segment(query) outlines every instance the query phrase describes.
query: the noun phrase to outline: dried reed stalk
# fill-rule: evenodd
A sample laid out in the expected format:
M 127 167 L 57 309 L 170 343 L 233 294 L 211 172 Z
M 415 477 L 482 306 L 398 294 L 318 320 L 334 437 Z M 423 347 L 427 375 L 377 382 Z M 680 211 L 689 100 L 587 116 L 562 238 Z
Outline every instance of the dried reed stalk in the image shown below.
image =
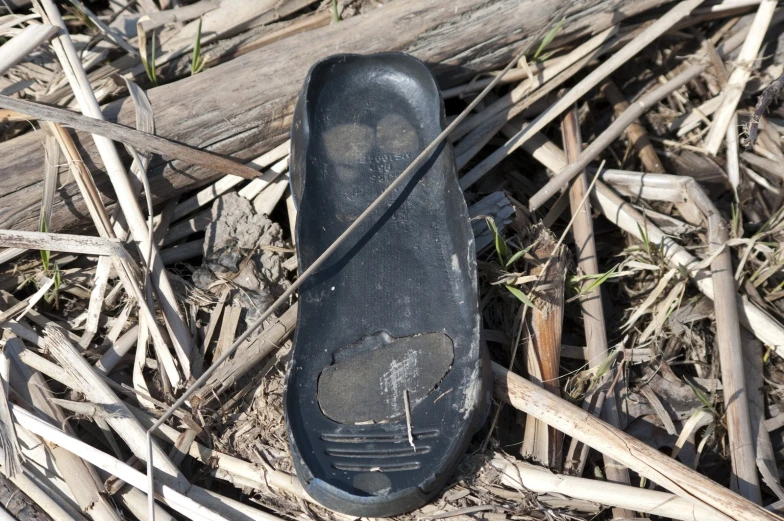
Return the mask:
M 45 329 L 46 347 L 49 352 L 76 383 L 76 389 L 85 395 L 92 402 L 112 407 L 118 414 L 106 418 L 109 424 L 126 443 L 137 458 L 145 460 L 147 456 L 145 432 L 133 417 L 125 405 L 89 364 L 68 341 L 58 328 L 50 327 Z M 157 445 L 153 447 L 155 453 L 154 462 L 156 469 L 160 471 L 160 478 L 170 486 L 182 493 L 190 487 L 187 480 L 171 462 L 165 453 Z
M 453 141 L 459 139 L 501 112 L 508 109 L 529 95 L 536 89 L 547 83 L 574 64 L 580 62 L 587 57 L 596 57 L 597 53 L 593 52 L 600 48 L 611 40 L 618 33 L 618 26 L 614 25 L 603 31 L 579 46 L 562 58 L 555 64 L 546 68 L 541 72 L 524 80 L 510 92 L 502 97 L 480 112 L 466 119 L 455 131 L 452 136 Z
M 512 461 L 497 454 L 491 462 L 492 466 L 501 472 L 502 484 L 525 493 L 531 491 L 542 494 L 548 493 L 561 494 L 576 499 L 580 499 L 616 507 L 613 511 L 629 512 L 636 511 L 683 521 L 726 521 L 730 519 L 701 504 L 666 493 L 642 488 L 571 476 L 554 474 L 543 469 L 518 461 Z M 626 519 L 636 519 L 636 516 L 630 516 Z
M 752 70 L 763 40 L 770 24 L 777 6 L 777 0 L 762 0 L 752 23 L 738 57 L 736 67 L 731 74 L 728 82 L 724 90 L 723 102 L 714 115 L 713 123 L 705 140 L 704 148 L 710 155 L 716 155 L 724 139 L 746 84 L 751 75 Z
M 90 172 L 83 162 L 74 142 L 69 133 L 59 125 L 47 122 L 43 125 L 57 139 L 63 153 L 68 159 L 69 166 L 75 180 L 81 191 L 89 213 L 100 236 L 109 239 L 116 239 L 117 235 L 104 206 L 97 188 Z M 135 265 L 122 256 L 111 257 L 122 284 L 126 290 L 127 294 L 136 298 L 141 316 L 140 321 L 146 325 L 144 336 L 148 331 L 152 339 L 158 360 L 165 369 L 165 373 L 171 385 L 177 387 L 181 381 L 180 376 L 165 340 L 155 324 L 157 324 L 136 277 L 137 271 Z
M 0 48 L 0 75 L 3 75 L 9 69 L 28 57 L 35 48 L 52 38 L 57 33 L 58 29 L 51 25 L 34 23 L 29 25 L 16 35 L 6 42 Z
M 699 504 L 717 512 L 717 516 L 722 515 L 736 521 L 780 521 L 779 517 L 689 468 L 641 441 L 606 423 L 590 414 L 498 365 L 492 363 L 495 383 L 495 395 L 519 410 L 548 423 L 565 434 L 576 438 L 631 469 L 648 479 L 681 497 Z
M 533 211 L 540 207 L 572 179 L 627 129 L 629 125 L 655 104 L 674 91 L 695 78 L 705 70 L 706 65 L 693 65 L 664 84 L 651 91 L 633 104 L 590 144 L 580 155 L 578 160 L 572 162 L 555 176 L 550 179 L 547 184 L 532 197 L 529 202 L 529 209 Z
M 574 216 L 573 233 L 577 255 L 577 263 L 583 275 L 598 275 L 599 270 L 590 201 L 584 201 L 589 184 L 587 173 L 583 169 L 574 180 L 569 190 L 570 207 Z M 591 370 L 597 367 L 608 357 L 606 328 L 602 303 L 601 286 L 581 294 L 580 301 L 586 340 L 585 357 Z M 575 105 L 564 117 L 562 132 L 567 161 L 576 161 L 582 150 L 582 141 L 577 108 Z M 627 485 L 631 482 L 628 471 L 611 459 L 605 456 L 605 471 L 608 481 Z M 582 472 L 588 453 L 587 446 L 573 440 L 568 453 L 576 463 L 574 469 L 579 476 Z M 605 386 L 601 386 L 585 398 L 587 410 L 592 410 L 591 404 L 595 402 L 598 413 L 605 401 L 615 400 L 614 395 L 606 396 Z M 609 423 L 615 427 L 621 427 L 617 409 L 608 403 L 604 408 L 609 414 Z M 636 515 L 630 510 L 615 507 L 612 515 L 617 518 L 632 518 Z
M 471 180 L 469 184 L 479 179 L 493 167 L 519 147 L 535 133 L 540 131 L 614 71 L 638 53 L 645 47 L 690 13 L 693 8 L 700 4 L 703 0 L 684 0 L 658 19 L 644 30 L 619 51 L 595 69 L 554 104 L 524 128 L 514 137 L 463 176 Z
M 596 183 L 596 189 L 591 195 L 591 200 L 595 208 L 599 209 L 609 220 L 637 239 L 642 240 L 641 229 L 651 243 L 659 246 L 668 263 L 674 267 L 682 266 L 690 268 L 689 274 L 700 291 L 709 298 L 713 299 L 713 289 L 710 279 L 710 274 L 700 267 L 697 259 L 684 248 L 671 239 L 616 193 L 600 181 Z M 780 356 L 784 356 L 784 327 L 773 318 L 748 299 L 739 295 L 738 299 L 739 312 L 741 323 L 751 331 L 761 341 L 772 348 Z M 566 158 L 559 148 L 541 135 L 543 143 L 531 155 L 551 171 L 560 171 L 567 166 Z M 643 187 L 643 191 L 647 191 L 649 187 Z
M 228 175 L 203 189 L 193 196 L 179 203 L 174 212 L 173 221 L 177 221 L 197 209 L 207 204 L 244 181 L 243 177 Z M 278 175 L 284 172 L 289 164 L 287 158 L 284 165 L 282 160 L 288 156 L 291 142 L 287 141 L 247 164 L 254 168 L 261 169 L 274 164 L 270 170 L 257 178 L 249 184 L 269 183 Z
M 48 447 L 59 470 L 80 508 L 94 520 L 119 521 L 120 518 L 115 509 L 105 496 L 105 490 L 94 469 L 79 458 L 58 446 Z M 52 394 L 44 378 L 36 371 L 21 361 L 20 354 L 24 351 L 24 347 L 18 339 L 12 338 L 7 340 L 5 350 L 12 356 L 12 386 L 19 395 L 37 410 L 37 414 L 41 419 L 61 425 L 66 432 L 73 435 L 71 428 L 60 408 L 51 401 Z
M 171 339 L 185 372 L 189 372 L 189 357 L 192 341 L 189 330 L 182 317 L 177 299 L 155 245 L 150 244 L 149 231 L 140 207 L 130 183 L 129 177 L 113 142 L 105 137 L 93 135 L 94 140 L 116 193 L 119 205 L 142 255 L 151 252 L 150 270 L 152 283 L 156 291 L 165 320 L 171 331 Z M 49 23 L 58 27 L 62 33 L 51 42 L 82 112 L 86 115 L 96 119 L 104 119 L 98 103 L 58 9 L 53 0 L 36 0 L 41 16 Z
M 728 225 L 706 193 L 694 179 L 689 177 L 657 174 L 612 173 L 601 177 L 610 184 L 621 184 L 636 193 L 640 193 L 644 184 L 648 188 L 661 187 L 680 190 L 681 196 L 691 201 L 703 214 L 707 222 L 709 249 L 713 257 L 711 264 L 711 275 L 716 323 L 716 338 L 721 366 L 721 376 L 725 401 L 729 447 L 733 471 L 740 494 L 760 505 L 761 500 L 754 448 L 756 444 L 752 431 L 747 390 L 744 375 L 743 351 L 741 346 L 740 325 L 730 249 L 728 245 Z
M 134 468 L 67 434 L 34 416 L 18 406 L 13 406 L 12 411 L 17 422 L 31 432 L 50 442 L 58 445 L 96 466 L 132 485 L 144 491 L 148 492 L 146 476 Z M 167 485 L 156 483 L 155 494 L 167 502 L 170 506 L 190 519 L 197 521 L 212 521 L 229 519 L 209 510 L 195 501 L 180 493 Z
M 748 389 L 752 434 L 756 439 L 756 463 L 763 481 L 768 487 L 780 500 L 784 499 L 784 488 L 780 483 L 774 450 L 772 444 L 770 435 L 765 425 L 765 401 L 763 359 L 764 346 L 746 330 L 741 330 L 741 343 L 744 354 L 745 381 Z

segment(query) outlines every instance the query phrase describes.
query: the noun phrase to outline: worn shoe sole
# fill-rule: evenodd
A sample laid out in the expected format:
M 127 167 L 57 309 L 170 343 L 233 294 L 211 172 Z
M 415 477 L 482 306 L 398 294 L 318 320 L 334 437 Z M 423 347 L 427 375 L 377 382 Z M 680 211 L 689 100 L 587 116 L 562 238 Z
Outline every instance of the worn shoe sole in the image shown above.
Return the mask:
M 386 201 L 300 289 L 298 325 L 285 390 L 284 403 L 289 441 L 297 474 L 308 494 L 328 508 L 354 516 L 389 517 L 424 505 L 446 482 L 486 413 L 490 391 L 490 367 L 480 343 L 474 239 L 464 198 L 458 184 L 451 145 L 446 143 Z M 300 270 L 305 270 L 444 128 L 443 102 L 433 77 L 423 62 L 399 52 L 370 55 L 336 55 L 312 66 L 299 97 L 292 126 L 291 187 L 298 209 L 296 236 Z

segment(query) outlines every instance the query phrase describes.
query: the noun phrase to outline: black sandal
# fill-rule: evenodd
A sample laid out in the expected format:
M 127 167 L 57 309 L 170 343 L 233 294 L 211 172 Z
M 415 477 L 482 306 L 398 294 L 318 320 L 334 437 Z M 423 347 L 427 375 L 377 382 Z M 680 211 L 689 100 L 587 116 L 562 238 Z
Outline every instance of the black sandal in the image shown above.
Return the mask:
M 389 517 L 423 506 L 443 486 L 487 413 L 490 397 L 490 366 L 480 342 L 474 238 L 464 198 L 458 184 L 451 145 L 444 144 L 300 287 L 298 323 L 283 401 L 294 467 L 307 492 L 326 507 L 354 516 Z M 421 61 L 399 52 L 370 55 L 336 55 L 313 65 L 298 99 L 292 128 L 291 187 L 298 210 L 296 233 L 299 269 L 305 270 L 444 128 L 443 102 L 433 76 Z

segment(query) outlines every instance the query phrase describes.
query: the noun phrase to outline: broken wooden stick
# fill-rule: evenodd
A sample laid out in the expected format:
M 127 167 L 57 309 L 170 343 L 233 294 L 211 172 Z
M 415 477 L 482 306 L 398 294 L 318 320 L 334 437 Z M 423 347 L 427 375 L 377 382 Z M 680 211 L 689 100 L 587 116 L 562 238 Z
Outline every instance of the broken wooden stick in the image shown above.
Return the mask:
M 564 301 L 564 288 L 567 262 L 566 249 L 557 243 L 556 239 L 548 229 L 541 225 L 533 230 L 534 250 L 530 253 L 537 263 L 530 269 L 530 274 L 537 277 L 539 281 L 533 291 L 532 300 L 535 307 L 525 316 L 530 336 L 524 341 L 526 345 L 525 356 L 529 379 L 537 385 L 560 397 L 560 387 L 559 383 L 561 336 L 563 325 Z M 525 431 L 521 452 L 524 457 L 530 457 L 550 468 L 560 471 L 562 464 L 563 434 L 530 416 L 526 418 Z

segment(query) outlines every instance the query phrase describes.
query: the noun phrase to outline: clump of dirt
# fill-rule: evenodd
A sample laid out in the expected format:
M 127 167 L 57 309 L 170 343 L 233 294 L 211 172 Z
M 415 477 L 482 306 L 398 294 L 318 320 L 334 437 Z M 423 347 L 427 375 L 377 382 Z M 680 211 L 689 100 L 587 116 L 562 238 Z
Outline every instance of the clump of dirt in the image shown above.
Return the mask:
M 204 258 L 202 266 L 193 273 L 193 282 L 199 288 L 206 291 L 214 291 L 225 284 L 229 284 L 238 290 L 236 294 L 237 304 L 248 310 L 243 320 L 251 322 L 272 304 L 276 297 L 280 295 L 290 284 L 286 277 L 286 272 L 282 265 L 285 259 L 284 252 L 290 247 L 284 239 L 283 229 L 266 215 L 256 213 L 251 202 L 233 191 L 214 201 L 211 211 L 212 220 L 206 231 L 204 246 Z

